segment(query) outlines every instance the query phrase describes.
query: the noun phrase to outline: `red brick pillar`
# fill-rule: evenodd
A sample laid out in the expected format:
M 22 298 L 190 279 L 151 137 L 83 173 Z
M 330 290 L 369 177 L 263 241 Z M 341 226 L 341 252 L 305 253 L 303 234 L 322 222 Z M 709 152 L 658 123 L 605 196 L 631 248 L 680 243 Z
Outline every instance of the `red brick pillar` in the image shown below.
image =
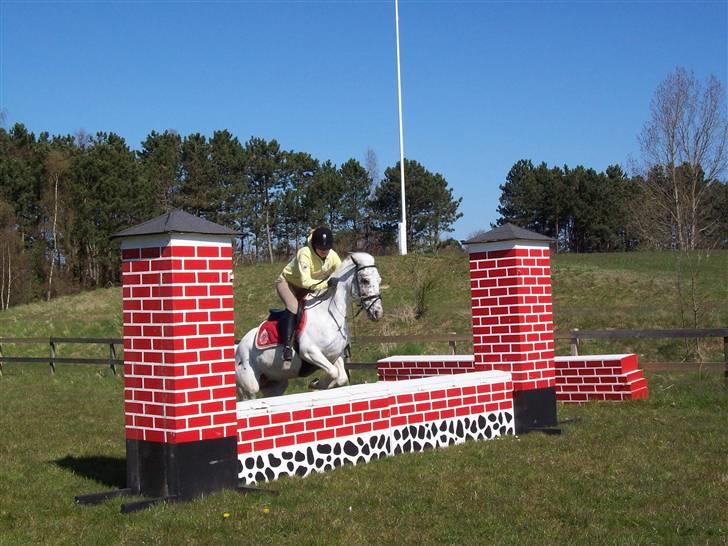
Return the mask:
M 549 237 L 507 224 L 464 242 L 470 254 L 470 269 L 474 363 L 475 371 L 500 370 L 512 373 L 514 389 L 514 409 L 517 433 L 556 425 L 556 401 L 551 290 Z
M 139 494 L 154 497 L 188 498 L 237 485 L 237 441 L 232 274 L 232 231 L 180 211 L 174 211 L 114 235 L 121 239 L 123 278 L 123 323 L 125 391 L 125 425 L 127 449 L 127 486 Z

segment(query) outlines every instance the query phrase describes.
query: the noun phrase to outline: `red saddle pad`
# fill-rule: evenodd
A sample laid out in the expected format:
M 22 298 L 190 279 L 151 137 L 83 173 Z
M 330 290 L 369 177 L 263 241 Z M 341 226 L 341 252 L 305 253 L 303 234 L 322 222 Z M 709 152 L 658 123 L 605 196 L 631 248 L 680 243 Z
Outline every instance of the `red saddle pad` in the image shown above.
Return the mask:
M 259 326 L 255 342 L 257 349 L 264 349 L 278 345 L 280 342 L 277 324 L 277 320 L 268 319 Z M 305 326 L 306 318 L 306 312 L 304 311 L 300 320 L 294 336 L 294 339 L 298 337 Z

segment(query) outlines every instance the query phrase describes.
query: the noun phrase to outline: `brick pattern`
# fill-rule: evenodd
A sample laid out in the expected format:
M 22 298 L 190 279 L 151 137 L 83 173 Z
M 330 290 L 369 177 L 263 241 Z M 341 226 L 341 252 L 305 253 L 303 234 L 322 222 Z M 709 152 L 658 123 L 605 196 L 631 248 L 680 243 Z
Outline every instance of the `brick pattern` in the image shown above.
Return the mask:
M 396 356 L 378 360 L 377 365 L 378 381 L 395 381 L 415 379 L 439 375 L 452 375 L 471 372 L 475 371 L 473 357 L 468 355 L 429 355 L 425 356 Z
M 621 355 L 603 355 L 568 357 L 555 357 L 557 400 L 564 402 L 584 402 L 592 400 L 628 400 L 648 397 L 648 387 L 642 371 L 638 367 L 638 358 L 636 354 L 625 354 Z
M 513 248 L 470 253 L 470 274 L 475 370 L 500 370 L 513 373 L 514 390 L 527 390 L 551 387 L 555 385 L 553 324 L 549 250 L 548 246 L 538 247 L 524 247 L 514 243 Z
M 178 443 L 236 436 L 236 417 L 232 267 L 232 248 L 230 244 L 197 243 L 186 241 L 182 244 L 167 243 L 143 248 L 126 248 L 122 250 L 123 316 L 126 438 L 169 443 Z
M 332 453 L 317 447 L 323 444 L 333 445 L 345 442 L 352 446 L 365 444 L 374 436 L 380 446 L 387 444 L 383 455 L 392 454 L 390 447 L 394 432 L 414 426 L 468 418 L 472 420 L 482 416 L 490 417 L 485 423 L 506 423 L 505 419 L 496 416 L 503 412 L 513 412 L 512 382 L 509 374 L 500 372 L 482 372 L 451 376 L 440 376 L 408 381 L 358 385 L 320 392 L 298 394 L 274 398 L 238 402 L 238 448 L 241 478 L 251 482 L 295 473 L 301 475 L 318 469 L 310 468 L 301 473 L 294 462 L 293 454 L 301 454 L 312 445 L 316 451 Z M 264 461 L 290 461 L 288 469 L 267 470 L 265 479 L 262 472 L 271 465 Z M 512 425 L 502 430 L 512 433 Z M 350 462 L 365 461 L 354 457 Z M 305 461 L 302 456 L 294 461 Z M 253 476 L 260 471 L 258 479 Z
M 238 453 L 243 454 L 313 442 L 318 442 L 376 431 L 385 430 L 390 427 L 390 397 L 385 388 L 380 390 L 379 396 L 373 395 L 371 399 L 349 400 L 345 398 L 332 401 L 323 400 L 317 404 L 313 396 L 309 407 L 299 407 L 294 404 L 290 407 L 262 406 L 256 410 L 254 403 L 251 408 L 244 402 L 238 403 Z
M 431 389 L 408 392 L 394 393 L 390 399 L 390 419 L 391 427 L 411 425 L 461 417 L 478 415 L 492 412 L 513 410 L 512 381 L 506 376 L 502 376 L 494 382 L 481 383 L 477 384 L 460 382 L 446 387 L 440 388 L 436 385 Z

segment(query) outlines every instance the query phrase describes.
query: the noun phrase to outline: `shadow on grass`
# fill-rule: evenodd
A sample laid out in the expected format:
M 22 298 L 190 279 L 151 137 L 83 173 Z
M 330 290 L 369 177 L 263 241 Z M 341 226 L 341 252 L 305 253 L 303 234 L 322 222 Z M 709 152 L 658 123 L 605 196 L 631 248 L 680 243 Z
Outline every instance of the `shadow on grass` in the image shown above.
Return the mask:
M 101 456 L 85 457 L 74 457 L 70 455 L 52 462 L 59 467 L 71 471 L 80 476 L 94 480 L 106 486 L 113 488 L 126 488 L 126 459 L 121 458 Z

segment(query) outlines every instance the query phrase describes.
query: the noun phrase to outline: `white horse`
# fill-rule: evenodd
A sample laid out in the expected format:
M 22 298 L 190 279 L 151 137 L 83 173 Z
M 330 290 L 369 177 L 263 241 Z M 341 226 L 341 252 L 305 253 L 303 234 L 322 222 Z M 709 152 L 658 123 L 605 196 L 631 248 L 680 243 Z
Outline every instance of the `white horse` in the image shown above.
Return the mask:
M 304 328 L 298 334 L 298 347 L 290 366 L 284 367 L 282 356 L 283 346 L 278 345 L 260 349 L 255 345 L 259 327 L 251 330 L 240 340 L 235 352 L 237 392 L 239 400 L 254 399 L 260 390 L 267 396 L 281 395 L 286 389 L 290 378 L 306 376 L 320 368 L 327 374 L 310 385 L 314 388 L 326 389 L 345 385 L 348 381 L 343 358 L 349 339 L 346 317 L 353 299 L 358 300 L 360 311 L 365 310 L 370 320 L 379 320 L 383 314 L 380 287 L 381 278 L 371 255 L 359 251 L 346 258 L 332 276 L 336 283 L 324 292 L 307 296 L 303 303 L 306 315 Z

